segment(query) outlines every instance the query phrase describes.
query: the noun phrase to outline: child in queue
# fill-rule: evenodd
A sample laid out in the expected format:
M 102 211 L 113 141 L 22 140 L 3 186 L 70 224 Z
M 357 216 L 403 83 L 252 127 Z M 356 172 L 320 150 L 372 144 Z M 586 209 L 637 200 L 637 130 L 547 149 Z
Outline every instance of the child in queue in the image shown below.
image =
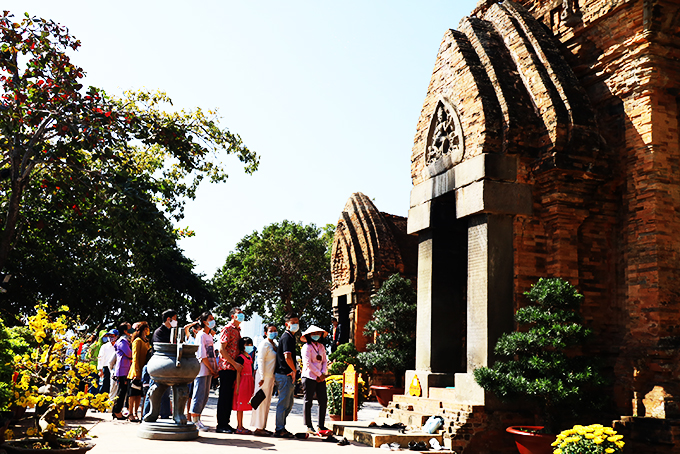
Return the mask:
M 237 375 L 234 391 L 233 404 L 232 410 L 237 411 L 237 427 L 236 434 L 250 435 L 252 432 L 243 426 L 243 412 L 253 410 L 249 402 L 253 394 L 255 386 L 253 371 L 253 361 L 250 355 L 254 348 L 252 339 L 248 337 L 244 337 L 239 340 L 238 344 L 240 355 L 234 360 L 243 366 L 241 370 Z

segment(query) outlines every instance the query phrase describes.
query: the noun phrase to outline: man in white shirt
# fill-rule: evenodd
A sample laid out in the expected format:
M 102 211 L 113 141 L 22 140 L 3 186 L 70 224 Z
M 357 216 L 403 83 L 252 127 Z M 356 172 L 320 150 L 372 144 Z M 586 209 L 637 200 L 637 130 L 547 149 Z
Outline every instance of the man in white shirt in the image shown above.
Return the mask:
M 115 354 L 114 344 L 119 334 L 117 330 L 113 329 L 106 333 L 103 337 L 103 343 L 99 351 L 97 359 L 97 366 L 99 373 L 99 375 L 102 379 L 97 393 L 110 392 L 110 370 L 109 366 Z

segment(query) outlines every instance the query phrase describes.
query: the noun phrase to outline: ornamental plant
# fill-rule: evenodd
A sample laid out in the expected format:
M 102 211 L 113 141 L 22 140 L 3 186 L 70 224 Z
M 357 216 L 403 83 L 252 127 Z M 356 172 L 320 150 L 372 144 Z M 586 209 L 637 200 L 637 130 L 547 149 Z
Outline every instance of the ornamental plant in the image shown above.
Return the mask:
M 623 436 L 618 434 L 614 429 L 597 424 L 586 426 L 576 425 L 571 429 L 566 430 L 557 435 L 556 441 L 551 444 L 555 447 L 553 454 L 608 454 L 621 453 L 624 445 Z
M 371 301 L 371 306 L 376 309 L 371 319 L 365 326 L 364 335 L 374 337 L 374 342 L 367 345 L 367 351 L 358 354 L 358 358 L 365 368 L 370 370 L 375 369 L 384 372 L 393 372 L 398 386 L 403 383 L 405 371 L 415 367 L 416 338 L 416 311 L 417 307 L 416 294 L 409 280 L 402 278 L 399 274 L 395 274 L 386 280 Z
M 326 378 L 326 384 L 328 403 L 328 414 L 340 415 L 342 410 L 342 389 L 343 377 L 341 373 L 340 375 L 331 375 Z M 358 381 L 359 391 L 358 409 L 360 410 L 365 402 L 368 400 L 368 389 L 363 378 L 359 377 Z M 346 406 L 350 408 L 353 404 L 352 399 L 347 399 Z
M 520 399 L 534 401 L 543 414 L 544 432 L 554 433 L 558 417 L 587 409 L 597 402 L 596 389 L 605 383 L 595 366 L 594 359 L 582 356 L 581 348 L 592 332 L 582 325 L 579 309 L 583 296 L 568 282 L 559 278 L 539 279 L 525 295 L 533 304 L 518 310 L 514 316 L 520 330 L 502 335 L 495 346 L 495 353 L 499 358 L 491 368 L 481 367 L 474 371 L 475 380 L 481 386 L 504 400 Z
M 358 352 L 354 344 L 350 343 L 346 343 L 338 346 L 335 352 L 331 353 L 328 358 L 331 362 L 328 368 L 328 373 L 331 375 L 342 375 L 349 365 L 354 365 L 355 370 L 363 375 L 367 375 L 368 371 L 363 364 L 360 363 L 358 359 Z
M 75 438 L 82 438 L 87 431 L 83 428 L 65 430 L 63 416 L 65 408 L 71 410 L 77 407 L 93 408 L 102 411 L 113 406 L 107 392 L 95 395 L 82 390 L 88 379 L 97 369 L 89 363 L 80 361 L 77 354 L 79 340 L 69 343 L 66 333 L 79 323 L 79 319 L 71 317 L 68 306 L 61 306 L 56 313 L 48 313 L 46 304 L 36 305 L 36 314 L 28 318 L 28 326 L 37 343 L 37 348 L 29 353 L 14 356 L 14 376 L 13 389 L 14 405 L 46 409 L 43 413 L 36 411 L 35 424 L 25 432 L 28 437 L 39 436 L 42 440 L 28 439 L 22 444 L 37 449 L 72 447 L 76 445 Z M 91 386 L 95 386 L 97 382 L 89 382 Z

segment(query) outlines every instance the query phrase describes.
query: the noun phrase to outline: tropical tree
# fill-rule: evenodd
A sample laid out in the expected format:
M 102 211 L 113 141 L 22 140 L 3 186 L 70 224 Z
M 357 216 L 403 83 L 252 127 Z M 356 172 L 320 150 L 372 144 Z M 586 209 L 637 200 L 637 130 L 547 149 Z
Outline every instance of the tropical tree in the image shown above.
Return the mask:
M 327 246 L 323 232 L 313 224 L 305 225 L 284 220 L 267 226 L 260 232 L 255 232 L 243 238 L 226 260 L 225 265 L 214 275 L 213 282 L 220 301 L 218 312 L 227 313 L 233 306 L 241 307 L 247 314 L 258 313 L 267 321 L 280 322 L 286 313 L 295 311 L 301 318 L 304 327 L 314 323 L 321 326 L 329 325 L 331 314 L 330 281 L 330 263 L 326 260 Z
M 171 99 L 162 92 L 128 92 L 121 98 L 112 97 L 96 87 L 82 88 L 83 69 L 73 64 L 68 55 L 81 45 L 64 27 L 52 21 L 28 16 L 16 22 L 8 11 L 0 17 L 0 150 L 2 157 L 0 164 L 0 272 L 13 276 L 2 306 L 15 314 L 41 300 L 55 305 L 67 303 L 76 311 L 85 307 L 93 318 L 154 314 L 162 306 L 191 306 L 196 313 L 213 299 L 206 281 L 193 272 L 193 265 L 177 247 L 177 239 L 191 232 L 174 228 L 170 221 L 182 219 L 185 201 L 194 198 L 198 184 L 205 178 L 217 183 L 228 177 L 220 158 L 225 154 L 236 154 L 249 174 L 256 171 L 260 158 L 243 145 L 240 137 L 219 126 L 216 112 L 173 110 Z
M 367 344 L 367 351 L 358 354 L 359 361 L 368 369 L 394 373 L 398 386 L 403 380 L 406 370 L 414 368 L 415 362 L 416 338 L 415 340 L 417 299 L 415 292 L 409 280 L 403 278 L 397 273 L 384 282 L 376 294 L 371 300 L 371 306 L 376 309 L 370 321 L 366 323 L 364 332 L 366 336 L 374 337 L 375 342 Z
M 223 181 L 227 175 L 219 160 L 218 151 L 237 155 L 249 173 L 256 170 L 259 157 L 243 145 L 239 136 L 219 127 L 215 112 L 192 111 L 165 112 L 171 101 L 164 93 L 130 92 L 122 100 L 109 96 L 101 89 L 90 87 L 86 91 L 80 81 L 84 76 L 84 70 L 72 63 L 67 52 L 77 50 L 81 43 L 66 28 L 52 21 L 26 15 L 17 23 L 6 10 L 0 18 L 0 149 L 2 156 L 0 163 L 0 194 L 3 198 L 3 227 L 0 233 L 0 271 L 5 269 L 12 249 L 16 244 L 27 207 L 22 204 L 26 190 L 36 181 L 36 175 L 43 174 L 64 176 L 59 185 L 39 184 L 46 196 L 55 191 L 68 191 L 78 202 L 62 207 L 83 215 L 91 215 L 96 212 L 106 216 L 110 199 L 97 197 L 99 189 L 108 186 L 119 194 L 134 187 L 135 181 L 125 180 L 126 173 L 146 175 L 146 192 L 154 194 L 166 213 L 181 219 L 184 200 L 194 197 L 197 185 L 206 176 L 212 181 Z

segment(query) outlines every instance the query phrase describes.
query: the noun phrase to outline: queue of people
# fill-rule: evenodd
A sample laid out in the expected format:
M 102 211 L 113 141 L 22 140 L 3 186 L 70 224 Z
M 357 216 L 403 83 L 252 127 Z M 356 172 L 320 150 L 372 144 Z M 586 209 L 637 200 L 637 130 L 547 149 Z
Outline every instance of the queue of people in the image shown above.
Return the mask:
M 240 308 L 232 308 L 229 322 L 219 333 L 219 349 L 215 344 L 215 318 L 209 311 L 201 314 L 197 320 L 184 326 L 186 342 L 198 345 L 196 355 L 200 363 L 199 373 L 190 385 L 190 399 L 187 405 L 187 418 L 203 431 L 210 430 L 201 420 L 213 383 L 219 379 L 216 432 L 288 438 L 295 436 L 286 429 L 286 421 L 294 402 L 294 391 L 298 372 L 296 360 L 296 334 L 300 329 L 300 317 L 292 313 L 285 315 L 285 329 L 279 338 L 278 328 L 271 323 L 264 328 L 264 338 L 256 348 L 252 339 L 241 335 L 241 325 L 245 320 L 245 315 Z M 171 329 L 178 326 L 176 311 L 168 310 L 161 315 L 162 322 L 149 340 L 150 330 L 148 322 L 122 323 L 116 329 L 100 333 L 100 341 L 96 359 L 100 377 L 100 392 L 108 392 L 116 398 L 112 412 L 113 419 L 139 422 L 150 410 L 146 391 L 153 382 L 146 371 L 146 365 L 153 352 L 153 343 L 170 341 Z M 326 390 L 327 364 L 326 348 L 323 340 L 330 334 L 313 324 L 300 335 L 302 366 L 300 374 L 304 392 L 304 421 L 310 434 L 326 430 L 325 421 L 327 402 Z M 267 430 L 269 410 L 275 387 L 278 393 L 274 431 Z M 318 415 L 316 429 L 312 420 L 312 408 L 315 397 L 318 404 Z M 166 409 L 161 408 L 161 418 L 170 416 L 169 394 Z M 244 422 L 245 411 L 251 411 L 249 428 Z M 236 412 L 235 429 L 231 424 L 232 412 Z M 258 401 L 254 409 L 251 400 Z

